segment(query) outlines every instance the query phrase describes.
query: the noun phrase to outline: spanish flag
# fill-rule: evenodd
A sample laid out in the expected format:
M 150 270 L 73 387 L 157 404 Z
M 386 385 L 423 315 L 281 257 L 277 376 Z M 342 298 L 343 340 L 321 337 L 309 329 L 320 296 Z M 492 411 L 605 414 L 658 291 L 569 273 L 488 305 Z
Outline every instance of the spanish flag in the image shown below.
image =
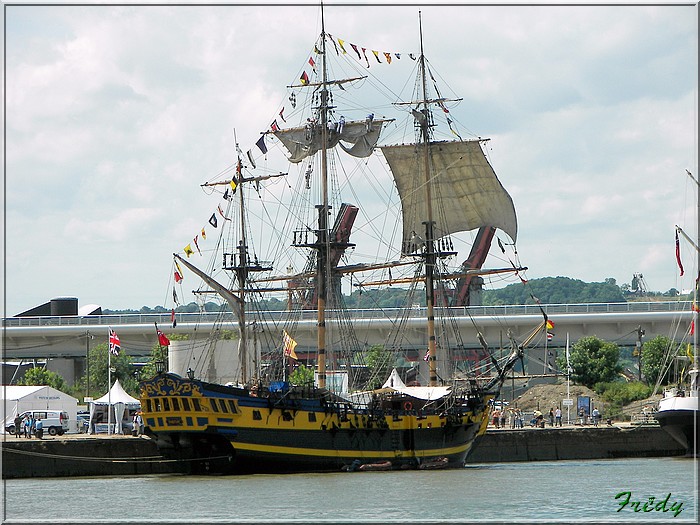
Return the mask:
M 297 342 L 284 330 L 283 332 L 284 352 L 284 357 L 289 357 L 295 360 L 299 360 L 295 352 L 295 347 L 297 346 Z

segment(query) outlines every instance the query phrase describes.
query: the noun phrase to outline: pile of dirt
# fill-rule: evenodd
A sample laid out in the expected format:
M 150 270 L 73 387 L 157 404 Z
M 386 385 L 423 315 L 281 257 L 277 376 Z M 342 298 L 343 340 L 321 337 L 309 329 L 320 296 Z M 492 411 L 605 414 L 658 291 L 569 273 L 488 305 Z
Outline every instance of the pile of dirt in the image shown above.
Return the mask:
M 551 408 L 561 407 L 562 411 L 566 414 L 566 408 L 563 404 L 563 399 L 567 398 L 567 388 L 566 381 L 562 379 L 556 383 L 535 385 L 527 390 L 512 402 L 508 397 L 508 389 L 503 389 L 505 400 L 511 402 L 511 406 L 516 406 L 527 413 L 538 409 L 546 415 Z M 581 385 L 575 385 L 571 383 L 569 389 L 569 395 L 574 404 L 571 408 L 571 414 L 576 412 L 577 396 L 589 396 L 593 407 L 597 407 L 602 414 L 606 414 L 606 402 L 593 390 Z M 642 414 L 642 407 L 647 407 L 651 413 L 658 407 L 658 402 L 661 397 L 661 393 L 642 400 L 635 401 L 623 407 L 622 412 L 628 421 L 632 416 Z
M 562 411 L 566 412 L 566 407 L 563 406 L 563 401 L 567 396 L 567 388 L 566 381 L 561 381 L 555 384 L 539 384 L 532 387 L 527 390 L 515 400 L 513 404 L 517 403 L 517 407 L 526 412 L 530 412 L 537 409 L 546 414 L 549 412 L 550 408 L 562 407 Z M 571 384 L 569 388 L 569 395 L 575 405 L 570 409 L 574 412 L 575 408 L 577 396 L 589 396 L 593 402 L 594 406 L 598 406 L 600 411 L 603 400 L 592 390 L 584 386 Z

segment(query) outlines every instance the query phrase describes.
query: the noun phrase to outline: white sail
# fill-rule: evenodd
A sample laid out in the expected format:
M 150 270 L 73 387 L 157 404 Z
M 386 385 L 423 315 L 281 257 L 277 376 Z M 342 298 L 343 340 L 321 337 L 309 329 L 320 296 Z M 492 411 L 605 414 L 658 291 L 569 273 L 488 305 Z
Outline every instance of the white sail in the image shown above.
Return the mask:
M 341 125 L 336 123 L 326 131 L 327 147 L 332 148 L 340 144 L 343 150 L 355 157 L 363 158 L 370 156 L 378 141 L 382 127 L 387 120 L 374 120 L 369 119 L 362 121 L 351 121 Z M 308 122 L 306 126 L 279 130 L 272 132 L 283 144 L 290 154 L 289 161 L 293 163 L 298 163 L 321 150 L 323 131 L 317 122 Z M 350 145 L 346 147 L 343 142 Z
M 501 184 L 483 152 L 479 141 L 433 142 L 430 147 L 432 205 L 434 212 L 436 238 L 462 231 L 468 231 L 486 226 L 500 228 L 515 241 L 517 236 L 517 220 L 513 201 Z M 423 162 L 420 157 L 419 145 L 382 146 L 381 150 L 390 167 L 400 195 L 402 206 L 404 253 L 410 253 L 416 250 L 416 238 L 421 236 L 425 230 L 424 222 L 428 216 L 424 185 L 425 181 Z M 415 247 L 406 249 L 410 245 Z

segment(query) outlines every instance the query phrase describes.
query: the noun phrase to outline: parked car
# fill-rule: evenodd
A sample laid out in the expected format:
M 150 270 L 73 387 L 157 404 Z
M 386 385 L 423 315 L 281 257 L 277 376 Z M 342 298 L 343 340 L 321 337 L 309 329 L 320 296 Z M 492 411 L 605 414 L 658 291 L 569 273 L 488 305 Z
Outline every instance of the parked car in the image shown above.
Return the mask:
M 83 433 L 87 433 L 89 429 L 89 422 L 90 418 L 89 414 L 81 414 L 76 415 L 77 421 L 77 426 L 78 432 Z

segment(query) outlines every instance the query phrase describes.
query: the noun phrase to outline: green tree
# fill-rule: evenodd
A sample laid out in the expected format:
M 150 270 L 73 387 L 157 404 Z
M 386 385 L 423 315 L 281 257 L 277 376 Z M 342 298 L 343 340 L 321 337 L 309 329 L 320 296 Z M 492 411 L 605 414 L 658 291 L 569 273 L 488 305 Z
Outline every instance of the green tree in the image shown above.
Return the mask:
M 592 388 L 597 383 L 614 381 L 622 370 L 619 360 L 620 350 L 616 344 L 604 341 L 595 336 L 580 338 L 570 349 L 570 365 L 572 369 L 571 379 L 577 383 Z M 558 365 L 561 369 L 566 370 L 566 358 L 563 356 L 558 359 Z
M 312 385 L 314 381 L 314 370 L 312 367 L 308 367 L 300 363 L 293 371 L 290 375 L 289 380 L 292 384 L 299 385 Z
M 63 377 L 55 372 L 36 367 L 26 371 L 23 378 L 18 381 L 18 385 L 31 386 L 49 386 L 57 390 L 68 393 L 68 387 Z
M 393 353 L 388 351 L 383 345 L 374 345 L 365 353 L 364 360 L 370 372 L 370 379 L 367 386 L 369 388 L 377 388 L 382 385 L 395 365 L 395 357 Z
M 675 343 L 667 337 L 658 334 L 655 338 L 645 342 L 642 346 L 641 364 L 643 377 L 648 384 L 656 384 L 657 380 L 661 377 L 661 384 L 667 384 L 669 380 L 670 368 L 668 366 L 664 369 L 665 357 Z
M 100 343 L 91 348 L 88 355 L 89 363 L 89 381 L 90 389 L 87 395 L 94 398 L 103 396 L 108 390 L 108 365 L 111 360 L 111 366 L 114 370 L 111 374 L 111 380 L 113 384 L 118 378 L 122 386 L 132 397 L 137 391 L 136 379 L 134 375 L 135 370 L 132 364 L 132 358 L 123 351 L 117 356 L 113 355 L 110 357 L 107 343 Z M 77 382 L 78 391 L 85 392 L 87 387 L 87 374 Z

